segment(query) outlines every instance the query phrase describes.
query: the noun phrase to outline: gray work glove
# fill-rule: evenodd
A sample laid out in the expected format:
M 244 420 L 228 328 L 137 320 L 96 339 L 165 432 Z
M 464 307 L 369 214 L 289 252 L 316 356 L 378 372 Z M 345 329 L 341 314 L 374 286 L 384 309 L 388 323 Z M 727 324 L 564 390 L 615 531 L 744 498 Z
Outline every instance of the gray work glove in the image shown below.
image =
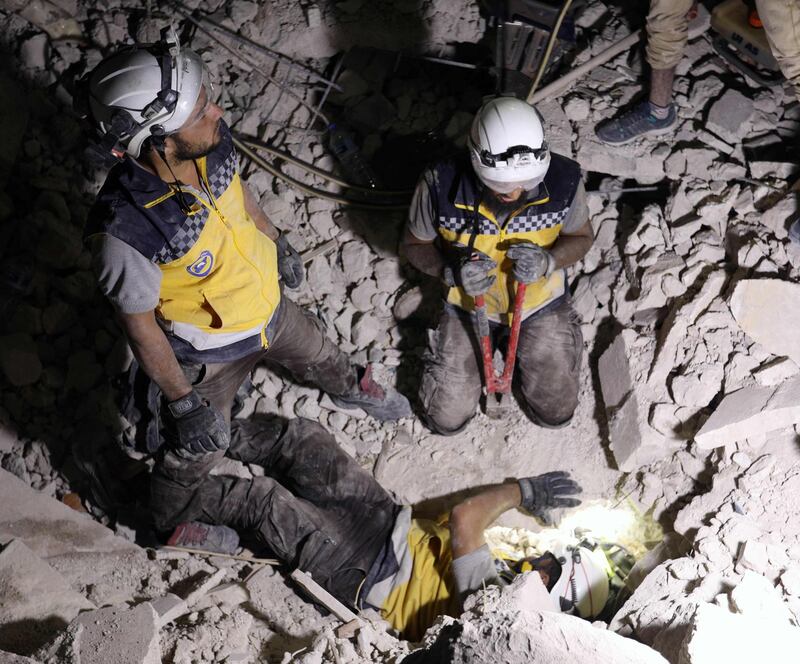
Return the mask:
M 276 241 L 277 251 L 278 267 L 279 273 L 286 287 L 293 289 L 297 288 L 302 284 L 304 277 L 304 268 L 302 259 L 296 250 L 292 247 L 283 233 L 280 234 Z
M 227 449 L 230 442 L 230 430 L 222 414 L 204 401 L 196 391 L 192 390 L 189 394 L 168 404 L 168 408 L 172 416 L 175 440 L 175 452 L 184 459 L 195 460 L 207 454 Z
M 474 249 L 471 254 L 464 256 L 453 265 L 444 266 L 443 279 L 448 286 L 459 286 L 469 295 L 473 297 L 486 293 L 495 282 L 496 276 L 487 274 L 497 266 L 496 262 L 487 255 Z
M 581 503 L 581 499 L 567 497 L 581 492 L 582 490 L 578 483 L 571 479 L 569 473 L 565 471 L 553 471 L 536 476 L 518 479 L 521 495 L 521 507 L 548 525 L 552 523 L 550 512 L 552 508 L 575 507 Z
M 529 284 L 549 275 L 555 270 L 555 260 L 550 252 L 538 245 L 526 241 L 512 244 L 506 252 L 506 256 L 513 261 L 512 276 L 519 283 Z

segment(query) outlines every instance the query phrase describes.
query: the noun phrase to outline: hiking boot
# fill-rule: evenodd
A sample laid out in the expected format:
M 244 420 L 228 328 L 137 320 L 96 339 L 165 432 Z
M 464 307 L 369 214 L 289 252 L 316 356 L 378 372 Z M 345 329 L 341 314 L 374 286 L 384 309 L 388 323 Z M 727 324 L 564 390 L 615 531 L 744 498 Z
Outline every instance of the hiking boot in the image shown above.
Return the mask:
M 337 396 L 331 395 L 331 400 L 339 407 L 346 410 L 360 408 L 376 419 L 383 421 L 392 421 L 412 416 L 411 406 L 407 398 L 392 388 L 384 388 L 373 379 L 372 365 L 368 365 L 361 376 L 358 383 L 358 391 L 354 394 Z
M 670 104 L 667 117 L 663 119 L 657 118 L 652 112 L 652 108 L 649 101 L 645 101 L 627 111 L 617 118 L 603 123 L 595 129 L 596 136 L 605 143 L 612 145 L 621 145 L 626 144 L 641 136 L 648 135 L 657 135 L 671 132 L 677 124 L 677 115 L 674 104 Z
M 236 531 L 226 526 L 205 524 L 197 521 L 193 521 L 178 525 L 167 542 L 167 546 L 172 546 L 230 555 L 235 554 L 239 544 L 239 537 Z

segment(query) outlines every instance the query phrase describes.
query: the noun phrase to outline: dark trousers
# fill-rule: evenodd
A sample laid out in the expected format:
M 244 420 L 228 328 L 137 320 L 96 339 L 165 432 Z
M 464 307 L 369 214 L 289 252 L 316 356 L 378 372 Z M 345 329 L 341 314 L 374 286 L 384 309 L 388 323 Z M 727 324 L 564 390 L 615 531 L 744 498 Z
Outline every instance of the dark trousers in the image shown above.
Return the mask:
M 266 476 L 246 479 L 208 474 L 222 458 L 223 453 L 209 455 L 200 461 L 188 462 L 170 451 L 162 452 L 155 466 L 151 481 L 152 510 L 158 529 L 167 530 L 182 522 L 195 520 L 211 524 L 220 524 L 253 534 L 258 541 L 288 565 L 311 573 L 314 579 L 343 602 L 353 605 L 359 587 L 393 528 L 398 508 L 390 496 L 376 481 L 339 447 L 334 438 L 321 425 L 306 419 L 286 421 L 278 417 L 256 417 L 245 420 L 233 420 L 232 441 L 226 456 L 265 468 Z
M 355 391 L 357 382 L 356 370 L 347 356 L 326 336 L 321 322 L 317 317 L 285 298 L 281 306 L 281 315 L 272 337 L 269 348 L 230 362 L 201 364 L 182 363 L 184 371 L 196 390 L 229 420 L 231 407 L 237 391 L 256 365 L 261 362 L 279 366 L 289 370 L 298 381 L 315 384 L 328 394 L 342 395 Z
M 568 300 L 550 309 L 535 314 L 522 321 L 518 346 L 515 375 L 524 401 L 523 405 L 543 425 L 556 426 L 569 420 L 578 404 L 579 376 L 583 350 L 583 342 L 579 317 Z M 435 432 L 446 434 L 458 432 L 474 415 L 481 395 L 483 382 L 483 363 L 480 354 L 478 336 L 473 316 L 451 307 L 445 307 L 438 325 L 435 344 L 428 352 L 419 394 L 426 421 Z

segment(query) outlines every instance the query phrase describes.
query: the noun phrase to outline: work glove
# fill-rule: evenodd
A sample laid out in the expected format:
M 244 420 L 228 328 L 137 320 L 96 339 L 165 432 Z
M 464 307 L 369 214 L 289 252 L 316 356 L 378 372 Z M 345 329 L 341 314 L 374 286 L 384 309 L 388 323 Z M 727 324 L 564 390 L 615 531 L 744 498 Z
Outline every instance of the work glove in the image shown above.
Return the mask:
M 496 262 L 484 253 L 474 250 L 470 253 L 462 255 L 451 265 L 446 265 L 443 271 L 443 279 L 447 285 L 460 287 L 469 295 L 473 297 L 486 293 L 495 282 L 496 276 L 487 274 L 497 266 Z
M 188 395 L 168 403 L 168 408 L 171 414 L 174 427 L 175 443 L 175 452 L 184 459 L 195 460 L 207 454 L 227 449 L 230 442 L 230 430 L 222 414 L 204 401 L 196 391 L 192 390 Z
M 304 268 L 302 259 L 296 250 L 292 247 L 283 233 L 280 234 L 276 241 L 277 251 L 278 267 L 279 273 L 286 287 L 293 289 L 297 288 L 302 284 L 304 277 Z
M 581 503 L 580 499 L 567 497 L 581 492 L 582 490 L 578 483 L 571 479 L 569 473 L 565 471 L 553 471 L 536 476 L 518 479 L 521 495 L 521 507 L 533 516 L 538 518 L 548 525 L 552 523 L 550 510 L 554 508 L 575 507 Z
M 512 276 L 518 283 L 529 284 L 535 282 L 542 278 L 550 275 L 555 269 L 555 260 L 550 252 L 538 245 L 527 241 L 512 244 L 506 252 L 506 256 L 513 261 Z

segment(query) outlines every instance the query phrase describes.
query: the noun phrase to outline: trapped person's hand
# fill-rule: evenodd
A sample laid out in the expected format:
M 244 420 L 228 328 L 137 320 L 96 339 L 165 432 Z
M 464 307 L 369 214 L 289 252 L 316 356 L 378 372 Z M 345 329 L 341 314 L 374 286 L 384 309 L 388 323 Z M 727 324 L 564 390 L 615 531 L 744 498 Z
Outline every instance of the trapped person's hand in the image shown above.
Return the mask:
M 579 498 L 569 497 L 582 492 L 580 485 L 571 478 L 569 473 L 565 471 L 553 471 L 536 476 L 518 479 L 521 495 L 521 507 L 534 516 L 540 519 L 546 524 L 551 524 L 550 510 L 554 508 L 571 507 L 577 507 L 581 502 Z
M 298 253 L 291 245 L 286 238 L 285 234 L 281 233 L 276 241 L 279 274 L 287 288 L 294 289 L 302 284 L 304 277 L 304 268 L 302 259 Z
M 527 241 L 512 244 L 506 252 L 506 256 L 513 261 L 512 276 L 517 282 L 528 284 L 535 282 L 542 278 L 550 275 L 555 269 L 555 260 L 550 252 L 538 245 Z
M 175 440 L 175 450 L 178 455 L 187 459 L 196 459 L 211 453 L 227 449 L 230 443 L 230 432 L 229 427 L 221 413 L 201 398 L 197 392 L 192 390 L 189 394 L 168 404 L 168 408 L 171 414 Z

